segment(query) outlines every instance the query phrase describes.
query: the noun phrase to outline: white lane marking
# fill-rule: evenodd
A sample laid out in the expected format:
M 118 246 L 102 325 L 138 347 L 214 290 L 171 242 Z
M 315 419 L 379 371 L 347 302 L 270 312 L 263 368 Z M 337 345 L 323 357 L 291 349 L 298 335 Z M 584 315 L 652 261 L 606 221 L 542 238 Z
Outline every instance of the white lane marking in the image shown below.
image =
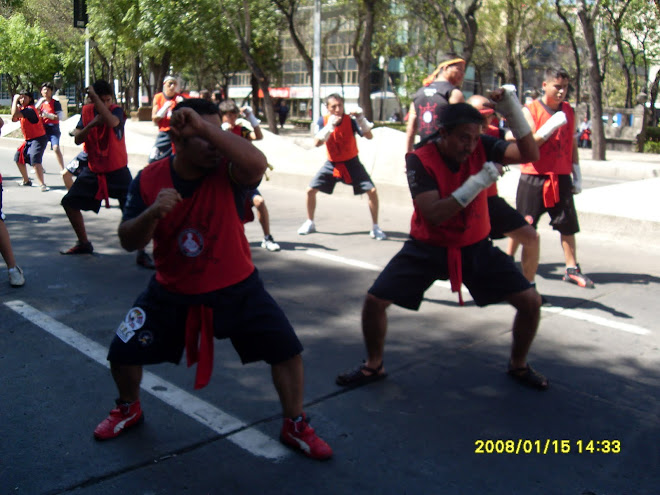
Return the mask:
M 647 335 L 651 333 L 650 330 L 630 324 L 608 320 L 609 319 L 598 316 L 588 314 L 572 309 L 567 309 L 554 306 L 542 307 L 542 311 L 558 314 L 580 320 L 611 328 L 638 335 Z
M 372 271 L 381 271 L 382 267 L 368 263 L 359 261 L 314 250 L 305 251 L 308 255 L 319 258 L 347 265 L 361 268 Z
M 629 333 L 640 335 L 649 335 L 651 331 L 642 327 L 625 323 L 615 321 L 602 317 L 581 312 L 577 310 L 551 306 L 540 308 L 544 311 L 588 322 Z M 309 250 L 305 252 L 311 256 L 335 262 L 357 267 L 364 268 L 371 271 L 380 271 L 384 268 L 375 265 L 359 261 L 314 250 Z M 450 281 L 436 280 L 433 285 L 442 288 L 451 289 Z M 469 294 L 467 294 L 465 299 L 469 298 Z
M 278 442 L 252 428 L 242 430 L 247 424 L 208 403 L 149 372 L 144 371 L 141 388 L 162 401 L 221 435 L 225 435 L 228 440 L 254 455 L 277 461 L 287 456 L 291 453 Z M 52 335 L 105 367 L 109 367 L 106 348 L 27 304 L 22 301 L 7 301 L 5 305 L 23 317 Z

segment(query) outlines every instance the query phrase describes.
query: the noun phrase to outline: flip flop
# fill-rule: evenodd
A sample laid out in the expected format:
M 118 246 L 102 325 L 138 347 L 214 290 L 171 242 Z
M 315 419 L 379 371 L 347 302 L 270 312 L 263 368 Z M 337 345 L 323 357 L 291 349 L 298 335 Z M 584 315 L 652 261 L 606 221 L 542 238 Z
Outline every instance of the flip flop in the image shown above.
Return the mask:
M 549 382 L 546 377 L 536 371 L 528 364 L 522 368 L 514 368 L 516 369 L 509 368 L 507 373 L 512 378 L 522 384 L 539 390 L 546 390 L 549 386 Z
M 376 369 L 367 367 L 364 363 L 355 368 L 337 376 L 336 381 L 337 385 L 345 387 L 357 387 L 381 380 L 387 377 L 387 373 L 382 372 L 384 362 L 382 362 Z M 365 370 L 368 374 L 363 373 Z

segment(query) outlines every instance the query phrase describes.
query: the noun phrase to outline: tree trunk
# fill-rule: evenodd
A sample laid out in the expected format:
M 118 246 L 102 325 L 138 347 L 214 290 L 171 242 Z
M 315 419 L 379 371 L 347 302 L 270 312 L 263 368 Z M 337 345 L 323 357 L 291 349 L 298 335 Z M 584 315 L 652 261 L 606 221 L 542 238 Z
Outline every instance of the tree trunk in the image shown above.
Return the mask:
M 517 85 L 515 50 L 515 41 L 514 37 L 515 29 L 515 25 L 513 7 L 510 1 L 506 1 L 506 14 L 507 24 L 505 30 L 506 65 L 506 83 Z
M 299 54 L 302 58 L 305 64 L 307 72 L 311 81 L 313 78 L 313 61 L 301 40 L 295 28 L 295 15 L 297 8 L 296 1 L 287 4 L 281 0 L 273 0 L 278 8 L 286 18 L 291 39 Z
M 365 13 L 363 21 L 362 34 L 359 44 L 357 38 L 354 44 L 354 56 L 356 60 L 358 68 L 358 76 L 359 92 L 358 105 L 362 108 L 364 115 L 369 121 L 373 121 L 373 108 L 371 102 L 371 83 L 372 45 L 375 17 L 376 19 L 375 7 L 378 0 L 364 0 Z M 357 37 L 361 31 L 358 31 Z
M 583 27 L 586 42 L 588 47 L 589 59 L 589 74 L 592 129 L 592 159 L 597 160 L 605 160 L 606 152 L 606 146 L 602 116 L 602 77 L 600 71 L 598 52 L 596 42 L 593 16 L 597 12 L 599 1 L 596 1 L 595 5 L 591 7 L 593 14 L 589 12 L 589 10 L 583 0 L 578 10 L 578 16 Z
M 250 53 L 250 49 L 245 40 L 240 34 L 236 26 L 235 27 L 232 22 L 233 29 L 239 41 L 241 52 L 252 74 L 256 78 L 259 88 L 263 92 L 264 98 L 264 110 L 268 124 L 269 130 L 274 134 L 279 134 L 276 118 L 272 101 L 269 92 L 269 82 L 268 78 L 260 67 Z
M 154 59 L 150 60 L 150 68 L 155 80 L 152 89 L 154 94 L 162 91 L 162 87 L 163 81 L 166 75 L 168 75 L 170 64 L 171 59 L 171 55 L 169 51 L 165 51 L 159 60 Z
M 475 15 L 482 3 L 481 0 L 471 0 L 464 14 L 459 11 L 455 2 L 452 2 L 452 9 L 454 14 L 458 19 L 462 27 L 462 30 L 465 36 L 465 41 L 463 47 L 463 51 L 462 55 L 466 62 L 466 66 L 469 64 L 473 55 L 474 48 L 477 40 L 478 26 Z
M 140 74 L 141 70 L 140 69 L 140 60 L 138 55 L 136 55 L 134 61 L 134 75 L 132 91 L 134 104 L 134 108 L 137 110 L 141 106 L 141 102 L 139 98 Z
M 574 55 L 576 66 L 576 106 L 581 102 L 581 65 L 579 52 L 572 25 L 571 24 L 561 8 L 560 0 L 555 0 L 556 12 L 563 22 L 569 35 Z

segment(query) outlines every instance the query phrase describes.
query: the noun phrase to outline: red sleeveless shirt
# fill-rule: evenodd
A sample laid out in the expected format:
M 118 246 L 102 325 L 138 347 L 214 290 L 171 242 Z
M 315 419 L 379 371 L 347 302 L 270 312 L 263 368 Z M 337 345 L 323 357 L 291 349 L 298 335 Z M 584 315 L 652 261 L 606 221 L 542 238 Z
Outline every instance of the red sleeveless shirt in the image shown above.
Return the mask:
M 341 122 L 334 130 L 326 142 L 327 155 L 329 162 L 345 162 L 354 158 L 358 155 L 357 143 L 354 132 L 352 121 L 349 115 L 344 114 Z M 328 123 L 329 115 L 325 115 L 323 121 L 325 126 Z
M 233 285 L 245 279 L 254 271 L 249 244 L 245 236 L 243 224 L 236 209 L 233 190 L 226 167 L 221 167 L 206 176 L 191 197 L 184 198 L 167 216 L 160 220 L 153 237 L 153 251 L 156 267 L 156 278 L 167 290 L 184 294 L 201 294 Z M 141 197 L 147 206 L 153 205 L 160 189 L 174 188 L 169 157 L 149 165 L 141 172 L 140 181 Z

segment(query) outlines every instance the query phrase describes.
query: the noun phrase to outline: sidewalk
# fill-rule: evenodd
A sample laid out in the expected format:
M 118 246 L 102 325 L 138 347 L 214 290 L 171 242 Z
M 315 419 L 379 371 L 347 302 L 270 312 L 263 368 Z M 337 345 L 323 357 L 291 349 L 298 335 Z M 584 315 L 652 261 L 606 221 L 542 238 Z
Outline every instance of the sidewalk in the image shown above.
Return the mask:
M 580 149 L 580 159 L 583 176 L 621 180 L 622 183 L 587 189 L 575 197 L 582 230 L 599 232 L 621 236 L 625 235 L 660 241 L 660 156 L 627 152 L 607 151 L 607 161 L 595 161 L 591 159 L 591 150 Z M 276 136 L 264 128 L 264 139 L 254 144 L 265 153 L 274 169 L 269 175 L 271 185 L 286 188 L 304 189 L 325 159 L 325 147 L 314 148 L 310 131 L 288 125 Z M 373 140 L 359 139 L 360 158 L 377 186 L 382 203 L 408 204 L 410 200 L 404 163 L 405 133 L 387 128 L 375 128 Z M 152 123 L 127 120 L 126 125 L 126 139 L 130 167 L 135 173 L 145 165 L 158 130 Z M 80 150 L 68 133 L 78 122 L 80 116 L 76 115 L 61 124 L 62 133 L 61 144 L 66 161 L 72 159 Z M 519 172 L 516 166 L 497 182 L 500 195 L 514 205 Z M 2 137 L 0 143 L 1 147 L 17 147 L 21 140 Z M 19 127 L 4 117 L 5 125 L 1 131 L 3 137 Z M 337 188 L 336 194 L 352 195 L 350 188 Z

